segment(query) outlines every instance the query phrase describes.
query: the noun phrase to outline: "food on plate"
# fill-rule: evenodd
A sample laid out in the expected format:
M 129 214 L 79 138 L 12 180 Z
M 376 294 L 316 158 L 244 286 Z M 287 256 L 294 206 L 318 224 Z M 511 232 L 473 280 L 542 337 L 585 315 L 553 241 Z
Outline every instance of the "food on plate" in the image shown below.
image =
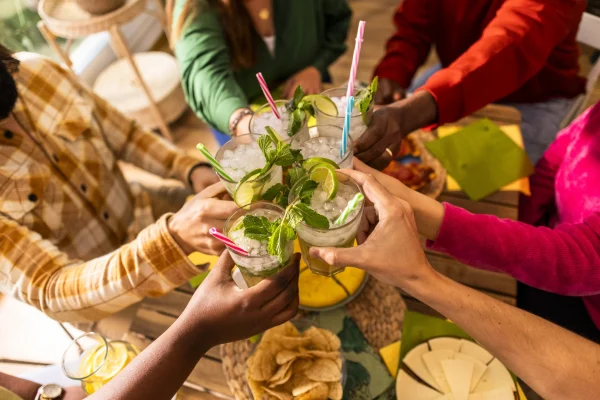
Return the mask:
M 340 351 L 341 343 L 339 338 L 332 332 L 312 326 L 303 332 L 299 331 L 292 323 L 288 322 L 265 332 L 252 356 L 247 360 L 247 380 L 255 400 L 269 399 L 292 400 L 341 400 L 343 395 L 342 378 L 342 360 Z
M 425 342 L 415 347 L 407 353 L 403 360 L 404 369 L 399 371 L 396 386 L 396 392 L 398 400 L 515 400 L 515 394 L 517 390 L 513 377 L 503 364 L 480 346 L 472 341 L 447 337 L 440 337 Z
M 419 190 L 436 178 L 436 174 L 433 168 L 425 163 L 421 157 L 422 152 L 421 148 L 418 144 L 416 135 L 409 135 L 402 141 L 400 149 L 394 160 L 384 169 L 385 173 L 396 178 L 409 187 L 414 190 Z

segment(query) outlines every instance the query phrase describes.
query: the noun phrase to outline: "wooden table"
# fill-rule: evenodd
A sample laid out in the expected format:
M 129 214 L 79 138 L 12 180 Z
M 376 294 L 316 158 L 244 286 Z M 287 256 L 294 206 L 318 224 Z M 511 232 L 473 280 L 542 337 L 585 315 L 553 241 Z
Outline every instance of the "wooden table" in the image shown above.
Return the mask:
M 193 290 L 188 284 L 158 299 L 148 298 L 137 305 L 99 323 L 94 329 L 112 338 L 124 338 L 143 348 L 165 331 L 177 318 L 190 300 Z M 510 304 L 515 304 L 516 284 L 514 279 L 502 274 L 478 270 L 462 264 L 443 254 L 427 250 L 427 255 L 434 268 L 450 277 L 469 286 L 479 289 Z M 222 368 L 218 348 L 213 348 L 197 365 L 180 393 L 179 399 L 232 399 Z M 518 192 L 498 192 L 479 202 L 470 201 L 462 192 L 444 192 L 440 199 L 464 208 L 472 212 L 490 214 L 505 218 L 517 219 Z M 471 122 L 475 119 L 486 117 L 501 125 L 520 123 L 520 114 L 514 108 L 491 106 L 458 123 L 463 124 Z M 435 315 L 432 309 L 417 301 L 406 297 L 408 308 Z

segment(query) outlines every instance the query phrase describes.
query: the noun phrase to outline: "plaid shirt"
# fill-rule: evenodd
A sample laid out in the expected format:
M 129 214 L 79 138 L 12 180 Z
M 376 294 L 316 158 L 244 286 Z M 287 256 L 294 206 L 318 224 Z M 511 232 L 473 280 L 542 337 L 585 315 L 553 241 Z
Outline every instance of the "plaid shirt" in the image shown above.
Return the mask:
M 16 77 L 19 99 L 13 113 L 28 135 L 0 130 L 0 290 L 36 307 L 54 319 L 73 322 L 97 320 L 116 312 L 148 296 L 159 296 L 173 289 L 201 271 L 192 265 L 167 230 L 166 215 L 154 221 L 150 197 L 140 186 L 127 183 L 116 161 L 123 160 L 165 178 L 174 178 L 187 183 L 191 171 L 202 159 L 185 155 L 170 143 L 142 129 L 85 88 L 68 72 L 50 60 L 22 52 L 20 70 Z

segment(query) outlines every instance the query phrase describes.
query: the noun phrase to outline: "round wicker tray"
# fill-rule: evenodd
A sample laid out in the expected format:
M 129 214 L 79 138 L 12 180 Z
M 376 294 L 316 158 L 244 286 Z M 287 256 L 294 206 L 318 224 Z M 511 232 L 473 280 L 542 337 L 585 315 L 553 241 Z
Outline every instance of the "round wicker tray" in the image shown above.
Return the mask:
M 346 305 L 346 309 L 358 326 L 371 346 L 377 351 L 381 348 L 401 338 L 402 325 L 406 306 L 401 296 L 396 288 L 381 283 L 374 279 L 370 279 L 362 293 L 353 301 Z M 224 372 L 230 389 L 237 400 L 253 400 L 252 395 L 246 381 L 246 362 L 252 350 L 252 343 L 246 340 L 227 344 L 221 346 L 221 354 Z M 299 317 L 305 314 L 301 312 Z
M 72 39 L 104 31 L 115 25 L 121 25 L 131 20 L 143 12 L 146 8 L 147 0 L 128 0 L 124 6 L 114 11 L 104 15 L 96 16 L 85 11 L 78 6 L 75 0 L 41 0 L 38 7 L 38 13 L 53 33 L 58 36 Z

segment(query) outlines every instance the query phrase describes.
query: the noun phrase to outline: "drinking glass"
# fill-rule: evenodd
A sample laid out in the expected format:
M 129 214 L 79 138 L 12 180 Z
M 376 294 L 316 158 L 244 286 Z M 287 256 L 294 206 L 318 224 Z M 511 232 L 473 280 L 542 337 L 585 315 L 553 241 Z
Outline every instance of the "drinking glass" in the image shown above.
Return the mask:
M 288 134 L 288 127 L 290 120 L 290 116 L 285 107 L 287 100 L 276 100 L 275 103 L 280 114 L 281 120 L 277 119 L 268 103 L 265 104 L 258 109 L 252 116 L 250 122 L 250 131 L 259 134 L 266 134 L 265 126 L 270 126 L 278 134 L 281 141 L 288 143 L 293 139 Z M 301 127 L 297 134 L 308 131 L 308 115 L 305 113 L 304 121 Z
M 309 128 L 306 132 L 302 132 L 293 137 L 291 145 L 293 149 L 301 149 L 304 159 L 318 157 L 328 159 L 336 163 L 341 168 L 352 168 L 353 162 L 353 142 L 350 136 L 347 140 L 346 152 L 343 158 L 340 157 L 340 147 L 343 134 L 343 129 L 334 125 L 316 125 Z M 335 138 L 335 145 L 328 149 L 326 146 L 319 142 L 319 138 Z
M 315 106 L 316 119 L 317 124 L 330 125 L 335 125 L 343 129 L 345 118 L 345 108 L 342 103 L 342 98 L 346 97 L 347 88 L 335 88 L 324 91 L 321 95 L 332 99 L 338 108 L 338 114 L 337 116 L 326 113 L 318 107 L 318 102 Z M 373 104 L 371 104 L 364 118 L 355 104 L 351 118 L 350 135 L 355 142 L 366 130 L 371 121 L 373 112 Z M 359 88 L 355 88 L 355 93 L 358 93 Z

